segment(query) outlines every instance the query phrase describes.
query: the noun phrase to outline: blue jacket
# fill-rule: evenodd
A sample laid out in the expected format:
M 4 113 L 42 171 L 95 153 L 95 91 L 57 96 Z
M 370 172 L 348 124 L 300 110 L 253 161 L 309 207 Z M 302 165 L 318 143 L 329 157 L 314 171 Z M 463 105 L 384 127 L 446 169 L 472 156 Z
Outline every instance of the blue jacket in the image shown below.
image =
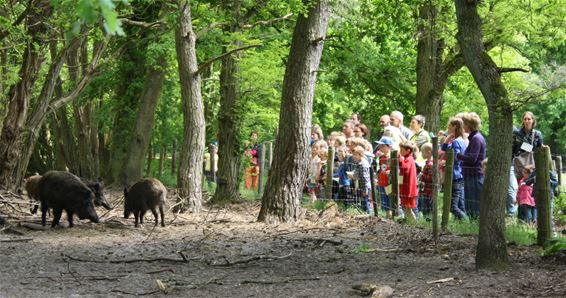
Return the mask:
M 462 154 L 466 151 L 467 146 L 464 141 L 461 137 L 458 137 L 458 138 L 452 141 L 452 143 L 448 144 L 442 144 L 441 149 L 446 152 L 449 148 L 454 150 L 455 157 L 458 154 Z M 463 179 L 462 166 L 463 161 L 456 159 L 454 161 L 454 168 L 453 181 Z

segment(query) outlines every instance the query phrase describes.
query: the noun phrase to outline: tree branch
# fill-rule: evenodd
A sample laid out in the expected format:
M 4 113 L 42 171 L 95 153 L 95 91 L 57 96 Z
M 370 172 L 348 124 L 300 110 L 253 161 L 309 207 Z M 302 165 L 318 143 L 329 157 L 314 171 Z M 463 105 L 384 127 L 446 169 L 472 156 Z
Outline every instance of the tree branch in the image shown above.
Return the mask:
M 161 20 L 149 23 L 147 22 L 140 21 L 136 21 L 129 19 L 125 18 L 121 18 L 119 19 L 122 23 L 126 24 L 140 27 L 145 28 L 159 27 L 164 22 Z
M 518 72 L 516 71 L 523 72 L 528 72 L 530 71 L 522 68 L 498 68 L 498 71 L 501 75 L 501 73 L 510 72 Z
M 293 14 L 291 13 L 284 15 L 284 16 L 268 20 L 260 21 L 255 22 L 255 23 L 243 25 L 243 28 L 247 29 L 252 28 L 258 26 L 270 25 L 276 22 L 282 21 L 285 20 L 289 20 L 290 18 Z
M 234 49 L 215 57 L 210 59 L 203 63 L 198 67 L 197 73 L 201 73 L 205 69 L 211 64 L 216 61 L 223 58 L 224 57 L 232 54 L 236 52 L 246 50 L 251 48 L 260 47 L 261 45 L 257 44 L 259 45 L 249 45 L 241 47 Z

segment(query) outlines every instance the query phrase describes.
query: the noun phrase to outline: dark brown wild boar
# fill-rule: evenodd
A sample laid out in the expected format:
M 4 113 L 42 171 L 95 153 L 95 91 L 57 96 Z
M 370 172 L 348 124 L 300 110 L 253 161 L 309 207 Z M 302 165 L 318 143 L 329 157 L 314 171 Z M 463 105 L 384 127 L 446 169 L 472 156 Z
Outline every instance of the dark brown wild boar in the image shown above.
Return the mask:
M 35 174 L 25 179 L 25 188 L 30 199 L 30 201 L 35 201 L 39 202 L 38 183 L 42 176 L 37 174 Z M 36 214 L 39 205 L 35 204 L 30 210 L 32 214 Z
M 64 209 L 66 211 L 69 223 L 69 227 L 73 227 L 73 215 L 76 214 L 81 219 L 89 219 L 93 222 L 98 223 L 99 219 L 94 206 L 95 195 L 92 190 L 88 187 L 76 176 L 68 172 L 60 171 L 49 171 L 43 175 L 38 184 L 38 192 L 41 203 L 42 219 L 42 225 L 46 226 L 46 213 L 49 208 L 53 208 L 53 217 L 52 227 L 56 226 L 59 222 Z
M 161 218 L 161 224 L 164 228 L 164 213 L 163 208 L 166 198 L 167 191 L 163 184 L 158 180 L 154 178 L 144 178 L 137 182 L 128 191 L 128 187 L 124 189 L 124 218 L 128 218 L 130 214 L 134 213 L 135 222 L 135 226 L 138 227 L 138 222 L 143 223 L 143 218 L 147 210 L 151 210 L 155 219 L 155 225 L 158 226 L 158 215 L 155 207 L 159 207 Z

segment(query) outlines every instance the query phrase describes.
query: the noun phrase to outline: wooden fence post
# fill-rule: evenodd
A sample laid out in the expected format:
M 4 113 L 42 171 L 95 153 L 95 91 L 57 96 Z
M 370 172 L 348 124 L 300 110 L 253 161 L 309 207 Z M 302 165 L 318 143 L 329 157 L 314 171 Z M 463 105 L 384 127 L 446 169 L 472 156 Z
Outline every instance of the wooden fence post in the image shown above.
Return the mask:
M 390 169 L 391 177 L 391 192 L 390 200 L 393 216 L 397 216 L 400 214 L 399 193 L 399 173 L 398 152 L 396 149 L 391 152 L 391 165 Z
M 445 169 L 444 188 L 443 207 L 442 220 L 441 227 L 442 231 L 447 231 L 448 226 L 452 196 L 453 175 L 454 171 L 454 151 L 451 147 L 451 149 L 447 150 L 445 156 L 445 162 L 446 160 Z
M 325 199 L 330 200 L 332 199 L 333 177 L 335 151 L 333 147 L 330 147 L 328 151 L 327 167 L 326 172 L 326 178 L 325 182 L 326 186 L 325 191 Z
M 372 203 L 373 201 L 373 206 L 374 216 L 378 218 L 378 191 L 375 179 L 377 173 L 376 169 L 379 165 L 379 157 L 376 157 L 376 158 L 370 167 L 370 176 L 371 192 L 370 192 Z
M 262 143 L 261 147 L 261 151 L 258 157 L 259 167 L 259 174 L 258 172 L 259 177 L 258 182 L 258 194 L 262 194 L 264 190 L 263 182 L 264 178 L 265 164 L 264 159 L 266 147 L 265 143 Z
M 166 146 L 162 144 L 160 152 L 160 157 L 158 171 L 158 176 L 161 177 L 163 173 L 164 165 L 167 154 L 166 153 Z
M 271 166 L 273 158 L 273 142 L 269 142 L 269 169 L 271 169 Z
M 547 146 L 543 146 L 535 150 L 534 154 L 536 178 L 534 188 L 536 206 L 537 210 L 537 227 L 538 225 L 537 242 L 540 245 L 544 245 L 547 240 L 551 239 L 552 233 L 551 215 L 550 180 L 550 148 Z
M 433 237 L 437 243 L 439 239 L 438 222 L 438 197 L 439 175 L 439 168 L 438 139 L 435 135 L 432 138 L 433 149 L 432 154 L 433 152 L 433 165 L 432 174 L 433 172 L 432 181 L 433 186 L 432 193 L 432 197 L 431 197 L 433 205 L 432 208 L 432 221 Z
M 171 174 L 174 175 L 176 171 L 176 155 L 177 145 L 176 140 L 173 140 L 172 147 L 172 153 L 171 170 Z
M 555 156 L 554 160 L 555 166 L 556 171 L 558 180 L 558 185 L 557 189 L 556 196 L 559 196 L 561 192 L 562 184 L 562 157 L 560 156 Z

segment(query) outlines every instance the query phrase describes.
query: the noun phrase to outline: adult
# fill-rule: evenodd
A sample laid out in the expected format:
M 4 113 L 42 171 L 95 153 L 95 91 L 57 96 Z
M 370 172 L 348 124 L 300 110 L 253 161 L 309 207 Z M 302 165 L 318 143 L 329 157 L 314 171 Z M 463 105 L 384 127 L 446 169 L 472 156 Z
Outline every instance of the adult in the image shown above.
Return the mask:
M 349 119 L 345 121 L 343 125 L 342 131 L 347 140 L 351 138 L 354 137 L 353 131 L 355 126 L 355 124 L 353 120 Z
M 402 136 L 403 136 L 404 140 L 401 141 L 406 141 L 411 139 L 412 135 L 412 134 L 411 130 L 403 125 L 403 121 L 404 117 L 402 113 L 399 111 L 395 111 L 391 112 L 390 117 L 391 125 L 398 128 L 401 132 Z
M 540 131 L 535 129 L 536 125 L 536 119 L 533 113 L 528 111 L 523 114 L 522 121 L 522 126 L 518 129 L 514 129 L 513 134 L 513 140 L 512 153 L 514 158 L 525 152 L 534 152 L 535 149 L 541 147 L 543 144 L 543 139 L 542 135 Z M 516 176 L 520 178 L 521 174 L 520 172 Z
M 510 172 L 510 180 L 506 207 L 508 216 L 514 216 L 517 212 L 517 208 L 516 197 L 518 189 L 518 183 L 517 178 L 521 178 L 524 167 L 528 165 L 534 165 L 534 159 L 530 163 L 528 159 L 524 159 L 517 157 L 525 152 L 533 153 L 536 148 L 543 146 L 543 138 L 541 132 L 535 129 L 536 125 L 536 119 L 533 113 L 527 110 L 522 117 L 522 125 L 520 129 L 513 128 L 513 137 L 512 154 L 514 161 L 512 164 Z M 518 162 L 521 160 L 526 162 Z
M 259 172 L 259 158 L 261 155 L 261 148 L 257 142 L 258 138 L 258 131 L 252 131 L 250 135 L 250 141 L 246 147 L 245 153 L 247 162 L 245 173 L 244 185 L 246 189 L 258 190 Z
M 419 149 L 422 145 L 431 141 L 431 139 L 428 132 L 424 129 L 425 121 L 425 117 L 422 115 L 416 115 L 414 116 L 413 116 L 410 122 L 409 127 L 413 135 L 410 139 L 412 141 L 416 144 Z
M 363 138 L 367 140 L 369 136 L 369 130 L 365 124 L 360 123 L 356 125 L 353 130 L 353 133 L 355 137 Z
M 310 145 L 314 144 L 315 142 L 320 140 L 324 140 L 324 138 L 323 133 L 321 128 L 318 124 L 314 124 L 312 127 L 311 132 L 311 140 Z
M 457 219 L 463 219 L 466 215 L 464 191 L 464 179 L 462 171 L 462 161 L 455 158 L 454 163 L 452 186 L 451 211 Z M 445 138 L 441 148 L 444 152 L 450 149 L 453 149 L 455 155 L 464 153 L 467 147 L 466 143 L 464 140 L 464 128 L 462 119 L 455 117 L 449 119 L 447 130 L 448 135 Z
M 469 142 L 467 147 L 463 153 L 456 154 L 456 158 L 462 161 L 464 184 L 465 208 L 468 215 L 471 219 L 477 219 L 480 214 L 479 201 L 481 192 L 483 188 L 484 176 L 482 169 L 482 162 L 486 156 L 486 144 L 485 139 L 479 131 L 481 124 L 481 119 L 475 112 L 471 112 L 464 115 L 462 119 L 463 121 L 465 131 L 469 133 L 468 138 Z
M 355 126 L 356 125 L 362 123 L 361 117 L 359 113 L 355 112 L 354 111 L 351 115 L 350 120 L 354 121 Z
M 379 124 L 381 130 L 378 134 L 378 137 L 380 140 L 383 136 L 386 126 L 387 128 L 390 124 L 390 119 L 389 115 L 383 115 L 380 117 Z

